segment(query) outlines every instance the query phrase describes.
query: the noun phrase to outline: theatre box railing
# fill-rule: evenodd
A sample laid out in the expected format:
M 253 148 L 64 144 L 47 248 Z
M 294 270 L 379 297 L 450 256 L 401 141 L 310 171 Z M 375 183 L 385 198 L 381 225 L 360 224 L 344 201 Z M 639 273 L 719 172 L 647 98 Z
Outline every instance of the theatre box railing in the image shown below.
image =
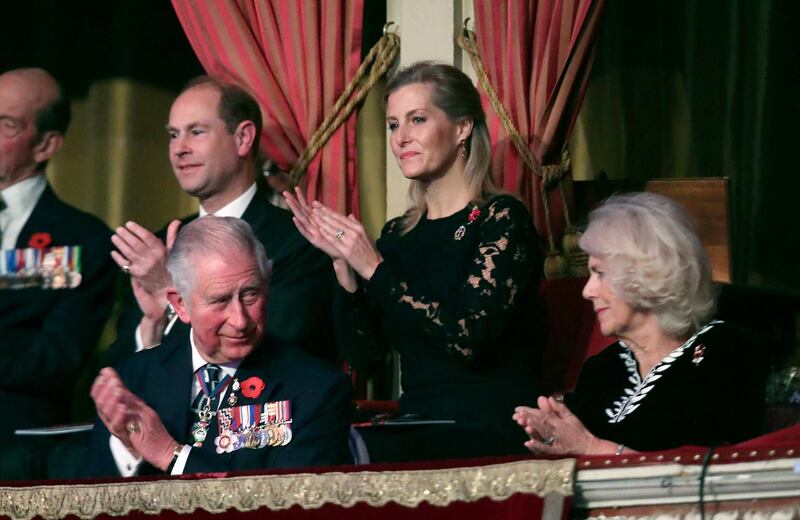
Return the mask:
M 715 519 L 787 520 L 800 518 L 800 425 L 740 444 L 714 449 L 687 447 L 670 451 L 603 457 L 550 460 L 527 458 L 482 459 L 404 464 L 319 468 L 298 472 L 274 471 L 261 473 L 205 474 L 187 476 L 35 483 L 9 482 L 0 484 L 0 515 L 14 519 L 79 517 L 120 517 L 137 518 L 232 515 L 257 518 L 407 518 L 411 513 L 422 518 L 542 518 L 560 520 L 568 515 L 574 518 L 626 518 Z

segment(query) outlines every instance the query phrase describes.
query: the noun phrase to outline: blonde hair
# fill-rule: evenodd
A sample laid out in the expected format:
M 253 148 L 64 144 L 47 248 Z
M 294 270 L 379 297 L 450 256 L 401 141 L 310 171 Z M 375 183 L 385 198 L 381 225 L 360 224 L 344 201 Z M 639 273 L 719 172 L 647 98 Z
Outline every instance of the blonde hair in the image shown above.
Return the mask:
M 681 338 L 687 337 L 703 326 L 715 312 L 716 294 L 711 281 L 711 266 L 709 258 L 697 234 L 692 219 L 681 206 L 667 197 L 653 193 L 632 193 L 612 196 L 590 214 L 588 228 L 580 239 L 580 247 L 590 255 L 604 261 L 606 279 L 612 291 L 634 308 L 653 311 L 662 329 L 673 336 Z
M 479 93 L 468 76 L 453 66 L 427 61 L 420 61 L 400 70 L 389 80 L 384 96 L 384 102 L 388 101 L 389 96 L 403 86 L 419 83 L 431 86 L 431 100 L 434 105 L 445 113 L 452 122 L 470 120 L 474 123 L 471 134 L 465 141 L 467 160 L 465 175 L 468 187 L 473 194 L 473 202 L 479 203 L 502 191 L 495 184 L 491 171 L 491 147 L 488 128 Z M 408 232 L 415 226 L 427 209 L 424 182 L 417 180 L 411 180 L 408 195 L 410 204 L 403 218 L 403 233 Z

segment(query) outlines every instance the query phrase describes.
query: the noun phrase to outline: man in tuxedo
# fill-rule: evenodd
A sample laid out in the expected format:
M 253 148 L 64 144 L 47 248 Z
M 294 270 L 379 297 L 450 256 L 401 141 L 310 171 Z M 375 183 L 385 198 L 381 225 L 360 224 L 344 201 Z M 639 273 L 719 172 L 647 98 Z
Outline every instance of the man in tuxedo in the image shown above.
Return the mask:
M 47 442 L 13 437 L 15 429 L 64 423 L 68 420 L 74 380 L 99 338 L 112 306 L 116 270 L 109 256 L 111 231 L 100 220 L 61 201 L 45 179 L 45 165 L 61 148 L 70 118 L 69 102 L 58 83 L 42 69 L 19 69 L 0 74 L 0 250 L 0 380 L 0 479 L 41 477 L 39 463 L 47 447 Z
M 98 413 L 92 438 L 90 476 L 126 476 L 157 473 L 181 474 L 185 473 L 340 464 L 350 461 L 348 446 L 350 392 L 348 379 L 338 370 L 266 333 L 268 290 L 270 265 L 262 246 L 243 219 L 207 216 L 195 220 L 180 229 L 166 263 L 173 284 L 165 291 L 181 322 L 190 325 L 170 333 L 159 347 L 138 352 L 121 363 L 117 371 L 104 367 L 91 389 Z
M 332 268 L 328 259 L 301 236 L 293 224 L 290 212 L 269 204 L 263 178 L 258 172 L 258 145 L 262 129 L 261 113 L 256 101 L 241 88 L 204 75 L 191 81 L 172 105 L 167 128 L 169 136 L 169 155 L 176 178 L 184 191 L 198 199 L 200 206 L 199 217 L 207 214 L 238 217 L 248 222 L 272 259 L 274 276 L 271 283 L 269 309 L 270 331 L 281 339 L 300 345 L 304 350 L 331 361 L 336 357 L 331 331 Z M 180 221 L 173 221 L 165 231 L 153 234 L 132 221 L 118 228 L 112 239 L 117 249 L 112 255 L 116 263 L 131 276 L 131 286 L 136 302 L 131 299 L 118 323 L 118 340 L 111 350 L 110 364 L 133 351 L 157 345 L 171 325 L 167 310 L 166 290 L 170 282 L 165 266 L 167 248 L 177 229 L 198 216 L 193 215 Z

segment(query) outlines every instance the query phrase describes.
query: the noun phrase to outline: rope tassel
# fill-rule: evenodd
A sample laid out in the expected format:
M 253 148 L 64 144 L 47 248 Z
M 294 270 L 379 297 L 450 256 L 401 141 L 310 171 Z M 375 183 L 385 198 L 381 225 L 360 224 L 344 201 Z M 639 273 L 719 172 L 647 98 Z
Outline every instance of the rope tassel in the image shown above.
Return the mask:
M 572 275 L 576 272 L 582 272 L 583 254 L 577 245 L 580 234 L 572 223 L 567 205 L 562 181 L 570 170 L 571 162 L 565 150 L 560 164 L 541 165 L 529 147 L 525 139 L 519 132 L 491 82 L 478 50 L 476 33 L 467 29 L 468 17 L 464 22 L 463 30 L 458 39 L 459 46 L 468 53 L 482 89 L 486 94 L 511 141 L 528 169 L 541 179 L 540 190 L 545 219 L 545 224 L 549 248 L 544 261 L 544 273 L 546 278 L 558 278 Z M 558 186 L 564 212 L 564 217 L 567 231 L 562 242 L 564 253 L 559 250 L 554 237 L 549 192 L 554 186 Z

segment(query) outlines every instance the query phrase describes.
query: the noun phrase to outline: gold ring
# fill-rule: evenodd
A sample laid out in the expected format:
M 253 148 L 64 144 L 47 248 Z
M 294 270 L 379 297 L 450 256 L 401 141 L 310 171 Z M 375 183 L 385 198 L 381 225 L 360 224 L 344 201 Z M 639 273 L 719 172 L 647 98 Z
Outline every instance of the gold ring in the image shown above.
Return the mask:
M 126 430 L 130 433 L 132 434 L 134 433 L 138 433 L 140 429 L 138 423 L 134 421 L 130 421 L 126 426 Z
M 342 240 L 343 236 L 345 235 L 345 231 L 342 229 L 338 229 L 335 234 L 335 236 L 338 240 Z
M 127 264 L 120 267 L 121 271 L 126 274 L 130 274 L 131 264 Z

